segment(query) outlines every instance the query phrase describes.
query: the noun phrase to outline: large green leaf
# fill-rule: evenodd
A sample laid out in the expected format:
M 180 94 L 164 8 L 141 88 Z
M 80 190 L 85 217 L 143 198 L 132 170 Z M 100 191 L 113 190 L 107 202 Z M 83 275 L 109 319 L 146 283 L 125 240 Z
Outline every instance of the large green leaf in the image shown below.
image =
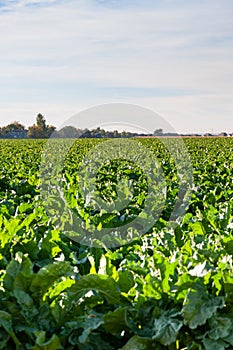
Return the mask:
M 166 315 L 164 315 L 159 318 L 154 320 L 154 327 L 153 331 L 154 331 L 153 339 L 158 341 L 165 346 L 170 345 L 176 341 L 179 330 L 183 327 L 183 322 L 177 318 Z
M 111 311 L 104 315 L 103 317 L 104 323 L 104 327 L 106 331 L 112 334 L 117 335 L 117 334 L 120 335 L 122 331 L 124 331 L 128 329 L 127 320 L 127 307 L 121 307 L 117 309 L 111 312 Z
M 75 294 L 79 294 L 85 292 L 85 293 L 92 290 L 95 291 L 105 298 L 106 298 L 109 303 L 117 304 L 121 304 L 123 297 L 122 297 L 118 286 L 116 282 L 111 278 L 105 277 L 107 276 L 97 275 L 93 275 L 89 275 L 81 276 L 79 280 L 71 287 L 70 286 L 69 292 L 74 295 Z
M 73 270 L 69 262 L 55 262 L 52 264 L 50 264 L 42 268 L 34 277 L 32 281 L 30 289 L 34 296 L 43 296 L 48 289 L 50 287 L 51 287 L 56 280 L 64 276 L 68 276 L 72 274 Z
M 206 350 L 224 350 L 228 348 L 228 344 L 222 340 L 213 340 L 208 338 L 204 338 L 203 340 L 204 348 Z
M 216 315 L 217 310 L 223 308 L 225 303 L 223 297 L 215 297 L 210 298 L 206 292 L 205 293 L 200 286 L 200 290 L 192 290 L 188 293 L 182 310 L 184 319 L 184 323 L 192 329 L 194 329 L 201 325 L 205 324 L 207 320 L 211 318 L 215 313 Z

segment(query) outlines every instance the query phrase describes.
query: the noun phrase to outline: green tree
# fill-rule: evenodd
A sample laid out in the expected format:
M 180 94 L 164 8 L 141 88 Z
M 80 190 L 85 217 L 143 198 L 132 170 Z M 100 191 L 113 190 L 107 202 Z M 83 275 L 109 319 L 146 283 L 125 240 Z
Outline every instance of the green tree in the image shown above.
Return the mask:
M 55 130 L 56 128 L 53 126 L 46 125 L 46 121 L 43 115 L 39 113 L 36 118 L 36 124 L 34 124 L 28 128 L 28 137 L 31 138 L 41 139 L 42 138 L 49 138 Z
M 0 133 L 1 137 L 7 137 L 7 135 L 13 132 L 17 132 L 24 131 L 25 129 L 25 127 L 17 121 L 14 121 L 14 122 L 2 127 Z
M 39 113 L 36 118 L 36 122 L 37 126 L 41 128 L 42 130 L 46 130 L 47 126 L 46 127 L 46 122 L 45 117 L 41 114 Z

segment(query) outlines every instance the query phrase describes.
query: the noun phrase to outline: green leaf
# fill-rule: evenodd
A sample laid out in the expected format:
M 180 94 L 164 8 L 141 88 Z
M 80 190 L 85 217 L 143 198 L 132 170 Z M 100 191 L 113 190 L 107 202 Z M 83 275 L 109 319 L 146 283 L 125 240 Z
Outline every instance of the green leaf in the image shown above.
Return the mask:
M 6 269 L 6 274 L 4 278 L 4 287 L 8 290 L 13 290 L 17 289 L 26 290 L 29 285 L 30 285 L 33 274 L 32 271 L 32 264 L 29 258 L 23 255 L 23 253 L 19 252 L 17 254 L 16 252 L 15 260 L 11 260 Z
M 223 297 L 219 297 L 211 298 L 201 287 L 200 290 L 193 290 L 188 293 L 182 310 L 184 319 L 184 323 L 192 329 L 194 329 L 201 325 L 205 324 L 207 320 L 213 316 L 219 308 L 223 308 L 225 303 Z
M 158 340 L 161 344 L 166 346 L 171 344 L 175 342 L 179 331 L 182 327 L 183 326 L 183 322 L 177 319 L 171 317 L 165 316 L 163 316 L 159 318 L 154 320 L 154 334 L 153 338 L 154 340 Z
M 46 332 L 42 331 L 38 331 L 40 332 L 36 332 L 36 342 L 35 346 L 32 347 L 32 350 L 55 350 L 64 349 L 61 344 L 59 339 L 57 335 L 54 334 L 50 339 L 46 341 Z
M 10 338 L 9 334 L 2 329 L 0 329 L 0 349 L 8 349 L 7 344 L 8 343 Z
M 99 327 L 103 322 L 102 317 L 100 317 L 94 314 L 93 314 L 82 318 L 83 322 L 82 323 L 83 332 L 82 333 L 80 337 L 79 335 L 79 342 L 83 344 L 87 342 L 88 338 L 92 331 L 98 329 Z
M 228 343 L 233 346 L 233 334 L 231 329 L 231 333 L 226 337 L 222 339 Z
M 40 270 L 34 277 L 32 281 L 30 289 L 34 296 L 42 296 L 45 294 L 49 287 L 51 287 L 55 281 L 61 277 L 70 275 L 74 272 L 69 262 L 55 262 L 52 264 L 47 265 Z
M 224 350 L 229 347 L 228 346 L 227 343 L 223 342 L 225 341 L 219 340 L 213 340 L 208 338 L 204 338 L 203 341 L 204 346 L 205 350 Z
M 111 312 L 111 311 L 106 314 L 103 316 L 104 324 L 104 329 L 108 332 L 114 335 L 120 335 L 122 331 L 126 330 L 128 328 L 126 319 L 127 315 L 127 308 L 125 307 L 121 307 L 117 309 Z
M 210 319 L 209 324 L 209 325 L 211 329 L 208 333 L 209 338 L 216 340 L 218 339 L 227 337 L 232 331 L 232 323 L 231 319 L 224 317 L 214 317 Z
M 111 278 L 105 277 L 107 276 L 97 275 L 89 275 L 81 276 L 79 280 L 69 289 L 70 294 L 74 294 L 82 292 L 86 292 L 92 290 L 96 291 L 101 295 L 107 299 L 109 303 L 117 304 L 121 304 L 122 297 L 119 289 L 116 282 Z
M 0 310 L 0 327 L 2 327 L 6 330 L 11 331 L 12 329 L 12 316 L 8 313 L 4 311 Z
M 133 289 L 134 283 L 135 285 L 133 273 L 130 271 L 125 270 L 123 271 L 118 271 L 118 277 L 117 284 L 122 292 L 127 293 L 132 287 Z
M 136 335 L 131 338 L 130 339 L 124 347 L 119 350 L 154 350 L 158 349 L 158 346 L 154 345 L 153 341 L 139 337 L 139 336 Z
M 6 274 L 4 278 L 4 288 L 8 290 L 12 290 L 13 288 L 14 280 L 18 273 L 20 268 L 19 263 L 15 260 L 11 260 L 7 266 L 6 270 Z
M 9 219 L 5 225 L 5 229 L 4 231 L 0 231 L 0 240 L 2 248 L 8 243 L 11 242 L 14 236 L 20 230 L 22 226 L 22 224 L 20 224 L 20 220 L 15 218 L 12 218 L 10 221 Z
M 75 282 L 74 280 L 68 277 L 67 278 L 63 278 L 65 279 L 61 281 L 54 285 L 50 288 L 49 289 L 47 293 L 45 293 L 44 297 L 54 298 L 55 297 L 59 296 L 65 290 L 71 287 Z
M 16 299 L 18 303 L 24 312 L 26 317 L 30 320 L 31 317 L 33 317 L 38 314 L 38 312 L 34 305 L 34 302 L 32 298 L 30 297 L 28 293 L 24 292 L 23 290 L 15 289 L 12 294 Z
M 191 223 L 191 227 L 195 235 L 205 235 L 206 233 L 205 229 L 202 223 L 200 222 L 196 222 L 192 224 Z
M 20 341 L 17 338 L 15 334 L 12 329 L 12 316 L 8 313 L 4 311 L 0 310 L 0 327 L 2 327 L 5 331 L 5 332 L 9 334 L 9 335 L 12 339 L 17 347 L 20 345 Z M 7 337 L 4 337 L 3 341 L 3 345 L 7 340 Z M 1 342 L 1 338 L 0 340 Z

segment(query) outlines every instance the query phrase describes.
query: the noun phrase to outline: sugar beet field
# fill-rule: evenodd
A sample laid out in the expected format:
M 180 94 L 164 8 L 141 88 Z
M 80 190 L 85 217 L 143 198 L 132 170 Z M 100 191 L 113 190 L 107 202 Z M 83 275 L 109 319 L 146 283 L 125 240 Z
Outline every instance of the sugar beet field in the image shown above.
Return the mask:
M 233 138 L 188 138 L 183 141 L 190 156 L 193 181 L 187 205 L 176 209 L 176 215 L 172 216 L 177 199 L 185 198 L 185 188 L 178 192 L 181 185 L 177 167 L 172 156 L 159 139 L 141 139 L 136 142 L 153 154 L 160 167 L 162 177 L 155 176 L 158 196 L 151 197 L 150 208 L 130 232 L 130 225 L 145 209 L 149 188 L 147 177 L 140 166 L 133 164 L 133 160 L 114 157 L 107 162 L 105 154 L 94 179 L 79 171 L 83 158 L 94 149 L 104 148 L 107 141 L 92 139 L 78 139 L 66 152 L 63 140 L 56 140 L 47 151 L 43 166 L 42 155 L 46 146 L 46 140 L 0 140 L 0 349 L 54 350 L 58 349 L 97 350 L 151 350 L 169 349 L 216 350 L 233 349 L 233 142 Z M 88 181 L 95 183 L 95 192 L 88 192 Z M 55 171 L 56 163 L 65 152 L 65 157 Z M 93 199 L 91 195 L 98 195 L 101 201 Z M 48 169 L 52 170 L 52 177 L 48 178 Z M 166 182 L 166 191 L 160 188 Z M 154 221 L 153 210 L 158 214 Z M 164 203 L 159 204 L 164 195 Z M 178 141 L 172 138 L 173 145 Z M 92 244 L 94 235 L 97 240 Z

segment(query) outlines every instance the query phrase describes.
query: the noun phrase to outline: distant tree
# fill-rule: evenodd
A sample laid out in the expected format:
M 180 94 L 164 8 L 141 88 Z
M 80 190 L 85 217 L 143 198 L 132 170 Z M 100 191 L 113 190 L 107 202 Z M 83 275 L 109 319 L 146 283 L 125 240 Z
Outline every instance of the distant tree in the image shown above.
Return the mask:
M 38 114 L 36 118 L 36 124 L 34 124 L 28 128 L 28 137 L 31 138 L 41 139 L 42 138 L 49 138 L 55 130 L 56 128 L 53 126 L 46 125 L 46 121 L 43 115 L 42 114 Z
M 34 124 L 28 128 L 28 138 L 35 138 L 37 139 L 44 138 L 44 134 L 43 130 L 39 127 L 36 125 Z
M 25 130 L 25 127 L 17 121 L 14 122 L 7 125 L 8 126 L 3 126 L 1 129 L 1 137 L 7 137 L 7 135 L 13 132 L 20 132 Z
M 114 132 L 112 131 L 106 131 L 106 137 L 109 138 L 113 138 L 114 136 Z
M 46 127 L 46 122 L 45 117 L 41 114 L 39 113 L 36 118 L 36 122 L 37 126 L 41 128 L 42 130 L 46 130 L 47 126 Z
M 101 136 L 101 132 L 100 134 L 101 130 L 100 127 L 95 128 L 97 129 L 92 129 L 91 132 L 91 137 L 96 138 L 102 137 Z
M 121 135 L 121 138 L 126 138 L 127 136 L 127 132 L 124 130 L 123 130 L 120 135 Z
M 83 138 L 90 138 L 91 136 L 91 131 L 87 129 L 85 129 L 82 135 Z
M 11 128 L 11 131 L 21 131 L 25 130 L 25 126 L 18 122 L 19 121 L 14 121 L 13 123 L 8 125 L 7 127 Z
M 160 129 L 156 129 L 153 134 L 154 135 L 156 136 L 161 135 L 163 134 L 163 130 L 161 127 Z
M 46 133 L 48 139 L 54 132 L 55 132 L 56 128 L 55 126 L 48 125 L 47 128 Z
M 103 129 L 101 129 L 100 132 L 101 137 L 104 138 L 106 137 L 106 131 Z

